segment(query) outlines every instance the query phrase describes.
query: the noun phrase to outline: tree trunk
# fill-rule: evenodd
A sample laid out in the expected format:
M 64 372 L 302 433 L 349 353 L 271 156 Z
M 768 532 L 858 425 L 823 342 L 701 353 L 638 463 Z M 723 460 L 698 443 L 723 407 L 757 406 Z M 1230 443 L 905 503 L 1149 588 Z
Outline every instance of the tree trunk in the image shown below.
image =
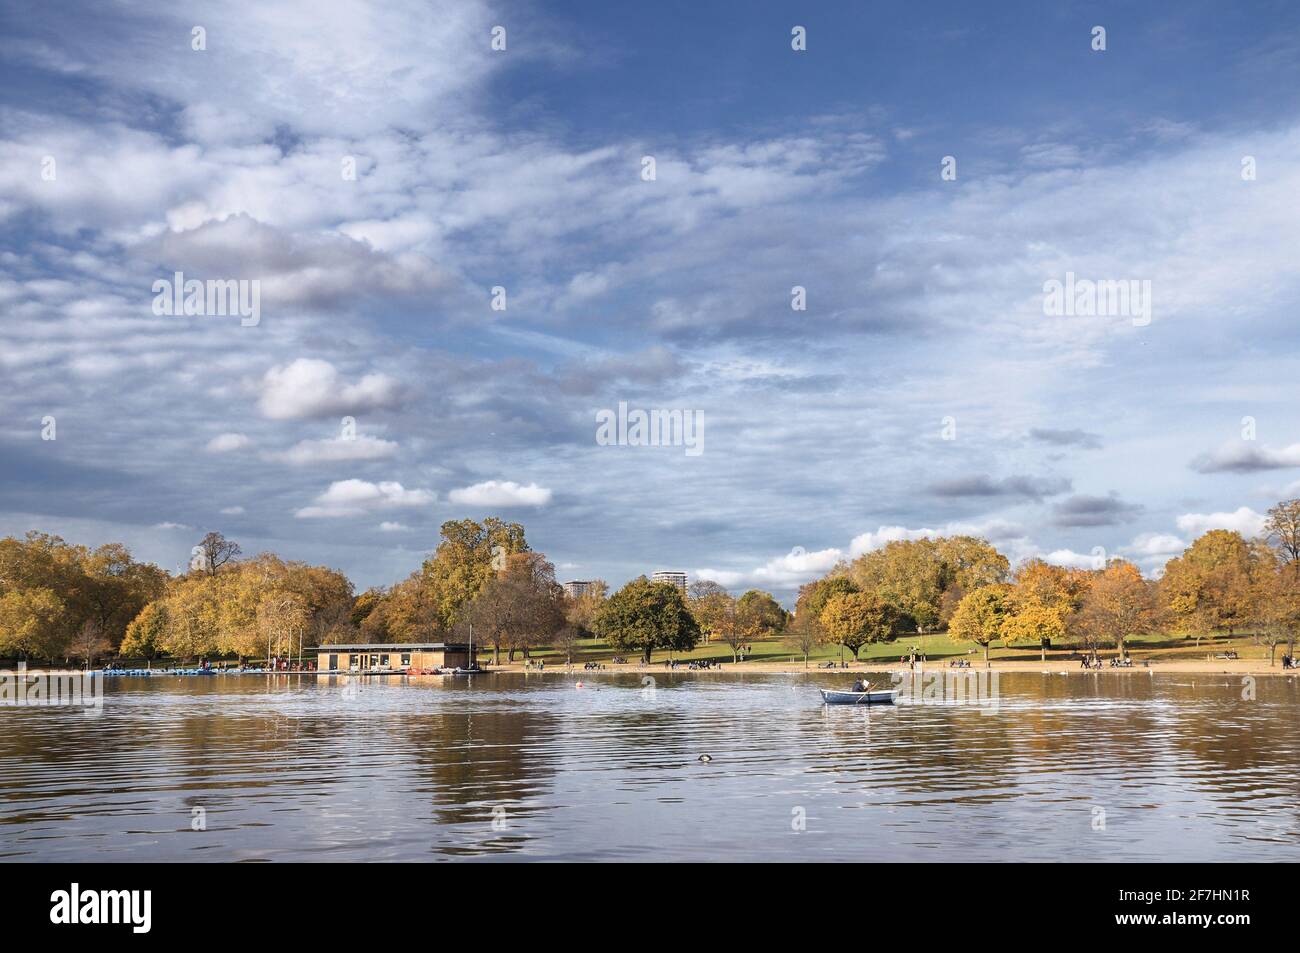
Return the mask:
M 986 642 L 983 646 L 984 652 L 984 658 L 987 667 L 989 660 L 989 649 L 990 643 Z
M 652 646 L 647 644 L 643 649 L 643 660 L 647 665 L 651 663 Z
M 1117 645 L 1119 656 L 1122 661 L 1126 656 L 1126 649 L 1123 635 L 1119 635 L 1117 638 Z

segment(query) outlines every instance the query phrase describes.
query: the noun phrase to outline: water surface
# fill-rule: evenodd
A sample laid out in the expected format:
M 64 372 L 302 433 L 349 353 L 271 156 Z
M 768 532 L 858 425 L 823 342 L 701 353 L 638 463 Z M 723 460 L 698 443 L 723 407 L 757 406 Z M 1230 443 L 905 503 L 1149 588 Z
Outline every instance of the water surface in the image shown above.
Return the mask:
M 0 858 L 10 861 L 313 861 L 495 859 L 602 860 L 1077 860 L 1297 860 L 1300 855 L 1300 685 L 1291 678 L 1260 677 L 1255 700 L 1245 700 L 1240 677 L 1141 673 L 1002 674 L 996 712 L 968 706 L 823 707 L 815 687 L 847 687 L 846 675 L 670 674 L 656 670 L 654 690 L 643 689 L 641 675 L 496 675 L 472 680 L 261 677 L 111 679 L 99 717 L 57 708 L 0 708 Z

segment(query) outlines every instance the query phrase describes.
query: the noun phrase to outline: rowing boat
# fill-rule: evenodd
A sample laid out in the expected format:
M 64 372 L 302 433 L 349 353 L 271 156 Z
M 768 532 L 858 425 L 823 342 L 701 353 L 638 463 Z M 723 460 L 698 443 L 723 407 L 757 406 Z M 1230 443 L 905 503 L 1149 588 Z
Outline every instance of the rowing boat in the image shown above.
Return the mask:
M 893 704 L 899 693 L 898 690 L 891 689 L 860 692 L 831 690 L 821 689 L 821 693 L 825 704 L 867 705 L 878 704 Z

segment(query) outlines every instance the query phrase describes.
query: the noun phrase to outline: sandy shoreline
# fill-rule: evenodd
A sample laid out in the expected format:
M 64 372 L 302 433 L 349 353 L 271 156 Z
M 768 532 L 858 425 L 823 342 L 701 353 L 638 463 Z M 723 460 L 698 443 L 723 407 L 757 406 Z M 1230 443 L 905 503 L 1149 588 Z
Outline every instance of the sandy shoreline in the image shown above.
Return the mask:
M 1283 670 L 1280 661 L 1270 666 L 1267 659 L 1151 659 L 1148 665 L 1137 659 L 1132 668 L 1082 669 L 1078 660 L 1050 659 L 1046 661 L 1024 660 L 993 660 L 987 664 L 972 658 L 970 668 L 950 668 L 945 660 L 917 663 L 916 672 L 969 672 L 987 670 L 1002 672 L 1032 672 L 1082 675 L 1147 675 L 1165 673 L 1202 673 L 1224 675 L 1269 675 L 1300 678 L 1300 669 Z M 521 661 L 486 666 L 487 673 L 511 673 L 533 675 L 563 674 L 586 677 L 616 674 L 685 674 L 705 676 L 721 674 L 795 674 L 868 673 L 889 674 L 909 671 L 906 663 L 870 661 L 850 662 L 845 668 L 805 667 L 801 662 L 752 660 L 738 663 L 727 663 L 707 669 L 691 669 L 684 663 L 671 670 L 660 661 L 643 667 L 635 663 L 623 664 L 604 663 L 601 669 L 584 669 L 580 663 L 567 670 L 562 664 L 548 663 L 544 669 L 529 668 Z M 27 676 L 82 674 L 82 669 L 26 669 Z M 13 669 L 0 669 L 0 675 L 17 675 Z M 167 675 L 166 668 L 157 668 L 155 675 Z M 309 673 L 269 673 L 274 674 L 313 674 Z

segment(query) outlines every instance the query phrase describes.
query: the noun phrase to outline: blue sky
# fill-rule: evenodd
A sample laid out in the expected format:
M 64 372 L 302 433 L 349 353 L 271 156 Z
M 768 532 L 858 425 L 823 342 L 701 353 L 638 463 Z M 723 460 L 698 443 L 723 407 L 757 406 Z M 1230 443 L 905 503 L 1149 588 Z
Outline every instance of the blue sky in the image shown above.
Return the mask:
M 564 578 L 626 578 L 671 567 L 789 597 L 799 583 L 890 539 L 959 531 L 985 535 L 1011 556 L 1090 565 L 1098 553 L 1131 557 L 1151 574 L 1207 527 L 1257 532 L 1266 507 L 1300 491 L 1294 360 L 1300 180 L 1300 11 L 1292 3 L 862 4 L 527 4 L 439 3 L 107 4 L 0 5 L 0 533 L 50 530 L 82 543 L 124 540 L 141 556 L 176 570 L 202 533 L 218 528 L 246 548 L 342 567 L 360 586 L 392 582 L 419 566 L 445 519 L 496 514 L 521 521 Z M 262 320 L 153 314 L 152 283 L 179 270 L 191 278 L 260 281 Z M 596 444 L 596 412 L 619 404 L 701 412 L 705 451 Z M 1151 281 L 1152 316 L 1044 314 L 1043 285 L 1070 272 L 1093 281 Z M 807 51 L 790 50 L 793 26 L 807 27 Z M 807 311 L 790 309 L 793 286 L 807 288 Z M 494 25 L 506 27 L 506 51 L 489 48 Z M 507 289 L 506 311 L 489 307 L 494 285 Z M 655 157 L 656 180 L 641 180 L 642 156 Z M 1095 25 L 1106 27 L 1106 51 L 1090 48 Z M 57 439 L 41 440 L 43 418 L 56 419 Z M 944 156 L 956 159 L 956 179 L 940 178 Z

